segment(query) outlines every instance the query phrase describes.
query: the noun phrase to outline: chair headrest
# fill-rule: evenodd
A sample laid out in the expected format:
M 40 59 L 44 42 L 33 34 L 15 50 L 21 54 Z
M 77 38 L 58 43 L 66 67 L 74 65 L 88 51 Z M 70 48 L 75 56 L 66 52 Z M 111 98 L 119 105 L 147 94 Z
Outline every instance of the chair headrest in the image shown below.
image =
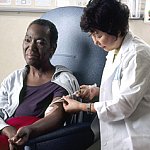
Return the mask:
M 88 34 L 81 31 L 80 24 L 81 15 L 83 14 L 83 8 L 81 7 L 70 6 L 66 7 L 61 7 L 54 9 L 51 10 L 47 12 L 40 18 L 45 19 L 52 21 L 56 26 L 58 30 L 58 45 L 55 53 L 52 59 L 51 60 L 52 64 L 57 65 L 63 65 L 70 69 L 74 74 L 77 78 L 80 84 L 91 84 L 96 83 L 99 85 L 105 61 L 106 51 L 105 53 L 102 49 L 97 46 L 95 46 L 91 38 Z

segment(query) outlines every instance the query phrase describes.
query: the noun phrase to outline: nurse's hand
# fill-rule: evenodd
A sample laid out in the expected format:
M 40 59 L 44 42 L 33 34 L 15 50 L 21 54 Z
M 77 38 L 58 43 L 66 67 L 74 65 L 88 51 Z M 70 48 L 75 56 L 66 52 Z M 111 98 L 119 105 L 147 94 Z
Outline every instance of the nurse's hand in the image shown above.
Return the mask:
M 79 102 L 73 99 L 70 99 L 69 96 L 63 96 L 64 102 L 63 101 L 63 106 L 65 111 L 71 113 L 80 112 L 78 111 L 82 110 L 82 103 Z
M 99 96 L 99 89 L 100 91 L 99 86 L 98 88 L 95 84 L 93 85 L 81 85 L 80 88 L 80 97 L 84 99 L 84 98 L 87 99 L 92 100 L 95 96 Z

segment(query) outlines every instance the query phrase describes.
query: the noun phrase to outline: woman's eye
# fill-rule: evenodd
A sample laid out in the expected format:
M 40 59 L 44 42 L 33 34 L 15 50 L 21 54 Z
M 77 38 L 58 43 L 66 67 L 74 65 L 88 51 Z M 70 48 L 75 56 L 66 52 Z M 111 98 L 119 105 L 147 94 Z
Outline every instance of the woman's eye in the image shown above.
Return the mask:
M 38 42 L 37 40 L 37 44 L 41 46 L 43 46 L 47 43 L 44 41 L 39 40 Z

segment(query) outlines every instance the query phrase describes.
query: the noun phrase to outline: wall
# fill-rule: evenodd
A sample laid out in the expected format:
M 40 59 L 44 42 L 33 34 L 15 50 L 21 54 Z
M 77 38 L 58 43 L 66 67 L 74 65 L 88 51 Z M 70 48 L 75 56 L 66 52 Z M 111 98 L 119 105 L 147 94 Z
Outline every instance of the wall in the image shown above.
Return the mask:
M 11 72 L 18 68 L 20 68 L 25 65 L 25 62 L 23 57 L 22 48 L 22 43 L 28 24 L 33 20 L 40 17 L 43 14 L 41 13 L 23 13 L 9 12 L 11 13 L 4 12 L 0 12 L 0 70 L 1 68 L 0 75 L 0 84 L 2 80 L 2 79 Z
M 148 23 L 144 23 L 144 21 L 142 20 L 130 20 L 130 24 L 128 25 L 130 25 L 130 29 L 131 29 L 133 33 L 142 38 L 150 45 L 150 39 L 148 34 L 146 33 L 149 33 L 150 29 L 150 24 Z
M 0 12 L 0 70 L 1 68 L 0 75 L 0 83 L 6 75 L 7 75 L 16 69 L 19 68 L 23 67 L 25 64 L 25 63 L 22 52 L 22 43 L 28 24 L 33 20 L 40 17 L 43 14 L 41 13 L 27 13 L 7 12 Z M 142 20 L 132 20 L 131 22 L 130 20 L 130 25 L 133 32 L 142 38 L 148 43 L 150 44 L 150 39 L 148 34 L 150 30 L 150 25 L 148 24 L 144 24 Z

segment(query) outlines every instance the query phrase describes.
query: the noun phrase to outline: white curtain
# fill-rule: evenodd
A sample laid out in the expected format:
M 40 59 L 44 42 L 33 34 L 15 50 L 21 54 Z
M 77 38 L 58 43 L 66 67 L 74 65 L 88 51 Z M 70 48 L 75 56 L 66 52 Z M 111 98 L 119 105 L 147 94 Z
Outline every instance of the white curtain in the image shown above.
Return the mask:
M 130 10 L 130 18 L 140 18 L 141 10 L 141 0 L 128 0 L 127 3 L 128 6 Z

